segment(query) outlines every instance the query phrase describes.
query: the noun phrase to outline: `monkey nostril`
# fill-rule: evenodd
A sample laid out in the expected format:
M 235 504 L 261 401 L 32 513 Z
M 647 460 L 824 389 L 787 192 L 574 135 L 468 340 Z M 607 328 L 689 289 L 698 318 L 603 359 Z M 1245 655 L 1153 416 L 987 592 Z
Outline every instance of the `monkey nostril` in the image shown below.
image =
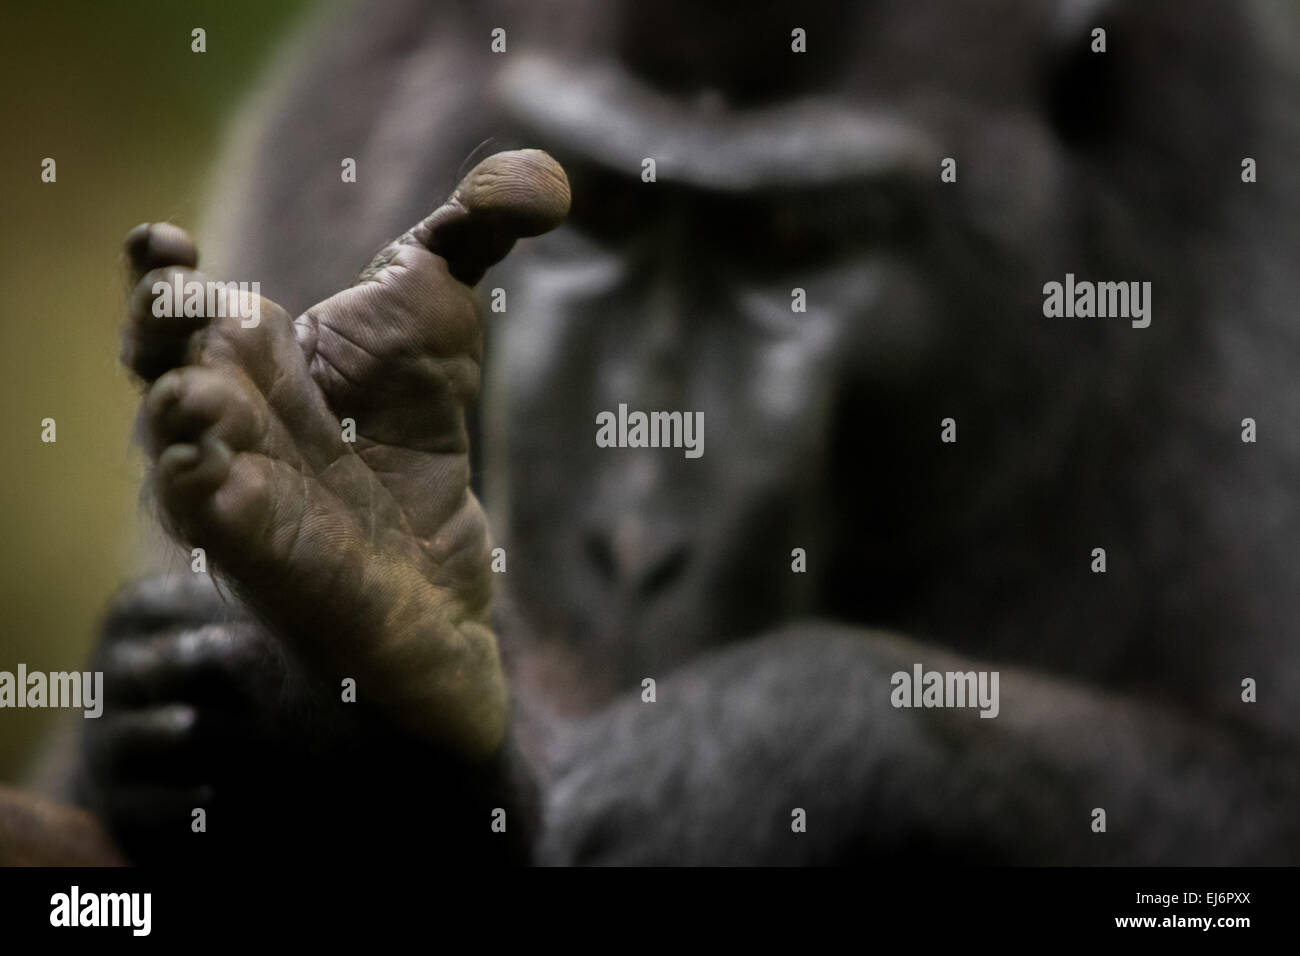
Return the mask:
M 689 563 L 690 550 L 683 544 L 658 549 L 648 544 L 636 548 L 620 547 L 618 542 L 603 534 L 589 533 L 583 537 L 583 547 L 587 561 L 599 576 L 611 586 L 632 588 L 639 597 L 650 597 L 672 585 L 683 573 Z
M 610 582 L 614 581 L 618 576 L 618 562 L 609 539 L 602 535 L 592 533 L 584 536 L 584 549 L 589 562 L 601 577 Z
M 640 584 L 639 591 L 642 596 L 649 597 L 669 587 L 683 574 L 689 562 L 689 553 L 686 547 L 678 546 L 669 551 L 658 563 L 652 566 Z

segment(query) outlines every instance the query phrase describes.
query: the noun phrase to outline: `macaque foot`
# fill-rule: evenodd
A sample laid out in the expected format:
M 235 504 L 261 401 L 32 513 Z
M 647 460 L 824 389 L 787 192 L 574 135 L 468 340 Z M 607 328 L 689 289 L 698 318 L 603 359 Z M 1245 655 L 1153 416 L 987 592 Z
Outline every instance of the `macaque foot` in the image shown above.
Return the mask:
M 152 482 L 164 521 L 184 541 L 206 549 L 209 559 L 302 660 L 326 677 L 355 679 L 358 691 L 406 729 L 476 757 L 491 754 L 505 736 L 505 692 L 494 637 L 487 626 L 490 591 L 486 518 L 470 489 L 465 407 L 478 393 L 484 335 L 471 286 L 521 238 L 554 228 L 568 209 L 568 185 L 558 165 L 543 152 L 521 151 L 489 157 L 472 170 L 445 205 L 381 251 L 356 284 L 293 318 L 254 288 L 226 283 L 224 303 L 198 271 L 194 244 L 178 228 L 166 224 L 138 227 L 126 239 L 134 281 L 122 358 L 149 385 L 140 415 L 145 446 L 154 464 Z

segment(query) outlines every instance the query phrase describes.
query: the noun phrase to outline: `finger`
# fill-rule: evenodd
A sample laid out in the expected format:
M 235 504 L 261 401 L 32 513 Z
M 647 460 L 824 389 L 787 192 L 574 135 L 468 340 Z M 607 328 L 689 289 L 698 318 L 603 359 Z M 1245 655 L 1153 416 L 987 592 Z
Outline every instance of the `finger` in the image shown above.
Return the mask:
M 203 771 L 194 747 L 198 717 L 195 707 L 187 704 L 172 703 L 147 709 L 120 711 L 101 717 L 87 734 L 87 761 L 92 774 L 99 780 L 170 781 L 192 783 L 200 781 Z
M 195 786 L 223 779 L 229 771 L 251 766 L 262 756 L 257 750 L 266 737 L 245 714 L 206 707 L 201 709 L 188 704 L 175 703 L 124 711 L 97 721 L 102 724 L 88 740 L 87 765 L 94 780 L 113 783 L 110 790 L 157 784 L 178 787 Z
M 246 617 L 246 611 L 236 602 L 228 602 L 215 587 L 210 575 L 182 573 L 146 577 L 124 586 L 112 600 L 103 628 L 105 637 L 112 641 L 131 638 L 164 630 L 224 621 L 233 617 Z
M 144 223 L 132 229 L 124 239 L 124 252 L 127 263 L 129 286 L 135 286 L 145 274 L 153 270 L 169 266 L 178 266 L 193 269 L 197 264 L 197 248 L 193 240 L 186 231 L 172 224 L 165 223 Z
M 392 260 L 394 245 L 419 245 L 447 260 L 450 275 L 469 286 L 478 283 L 487 269 L 505 257 L 517 239 L 539 235 L 557 227 L 569 212 L 570 186 L 562 167 L 546 152 L 531 149 L 498 153 L 483 160 L 463 179 L 449 199 L 429 216 L 383 250 L 360 276 L 364 282 Z
M 246 695 L 257 682 L 259 669 L 271 666 L 267 660 L 276 650 L 252 620 L 193 627 L 115 642 L 105 649 L 101 657 L 107 696 L 111 702 L 133 705 L 174 701 L 236 707 L 247 704 Z

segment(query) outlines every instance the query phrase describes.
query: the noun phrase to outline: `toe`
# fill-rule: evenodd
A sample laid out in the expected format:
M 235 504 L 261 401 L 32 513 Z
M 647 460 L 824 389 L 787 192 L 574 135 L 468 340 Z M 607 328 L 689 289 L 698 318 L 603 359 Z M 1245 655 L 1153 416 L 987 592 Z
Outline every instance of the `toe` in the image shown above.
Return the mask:
M 154 486 L 169 524 L 187 540 L 203 543 L 200 537 L 194 534 L 197 516 L 230 474 L 233 454 L 227 445 L 219 439 L 206 436 L 198 442 L 171 444 L 159 455 L 154 472 Z
M 124 250 L 127 262 L 129 281 L 134 286 L 147 272 L 168 266 L 178 266 L 193 269 L 197 264 L 197 246 L 186 231 L 170 223 L 159 223 L 144 223 L 131 230 L 124 241 Z
M 177 444 L 197 444 L 206 435 L 221 441 L 234 453 L 249 451 L 274 457 L 298 467 L 302 464 L 296 446 L 281 422 L 272 415 L 264 397 L 238 369 L 216 369 L 204 366 L 187 366 L 165 373 L 148 391 L 141 411 L 147 449 L 157 457 L 168 447 Z
M 120 359 L 131 371 L 146 382 L 152 382 L 169 369 L 185 363 L 191 354 L 195 334 L 206 326 L 208 320 L 201 316 L 185 316 L 182 309 L 173 308 L 172 290 L 184 288 L 190 282 L 206 283 L 204 276 L 191 268 L 170 266 L 150 270 L 142 275 L 128 296 L 127 314 Z

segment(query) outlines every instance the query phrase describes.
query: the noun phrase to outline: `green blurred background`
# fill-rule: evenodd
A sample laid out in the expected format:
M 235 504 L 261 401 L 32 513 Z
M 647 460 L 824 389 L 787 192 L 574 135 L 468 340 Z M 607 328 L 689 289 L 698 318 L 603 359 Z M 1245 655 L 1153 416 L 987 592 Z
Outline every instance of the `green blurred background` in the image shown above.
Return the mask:
M 124 285 L 118 248 L 125 232 L 140 221 L 168 219 L 190 229 L 199 223 L 210 169 L 233 113 L 248 93 L 273 69 L 276 45 L 315 4 L 302 0 L 163 0 L 54 2 L 7 8 L 0 44 L 0 94 L 3 140 L 0 150 L 0 269 L 3 312 L 0 316 L 0 408 L 10 440 L 0 454 L 0 670 L 14 671 L 20 660 L 37 671 L 81 668 L 107 598 L 129 572 L 139 534 L 141 461 L 128 442 L 136 392 L 115 359 Z M 0 710 L 0 781 L 17 781 L 57 711 Z M 57 444 L 42 444 L 40 422 L 48 416 L 57 420 Z M 57 183 L 44 184 L 39 176 L 45 156 L 57 161 Z M 206 29 L 207 53 L 191 53 L 191 29 Z

